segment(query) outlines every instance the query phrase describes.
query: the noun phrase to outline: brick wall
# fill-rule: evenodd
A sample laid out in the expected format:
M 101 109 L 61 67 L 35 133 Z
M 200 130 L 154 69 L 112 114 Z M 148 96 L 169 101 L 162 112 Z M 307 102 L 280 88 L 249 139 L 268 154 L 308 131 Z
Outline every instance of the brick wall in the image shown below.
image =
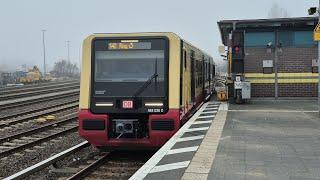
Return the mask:
M 274 97 L 275 95 L 274 96 L 275 91 L 274 91 L 275 89 L 274 84 L 252 84 L 251 87 L 251 96 L 254 97 Z
M 317 97 L 318 88 L 318 84 L 314 83 L 308 83 L 300 84 L 296 83 L 294 84 L 279 84 L 279 97 Z
M 283 48 L 283 52 L 279 54 L 278 68 L 278 72 L 289 73 L 311 72 L 312 72 L 312 59 L 316 59 L 317 57 L 317 47 L 311 47 L 309 48 Z
M 317 47 L 309 47 L 307 48 L 282 48 L 282 53 L 279 53 L 278 68 L 278 73 L 301 73 L 312 72 L 312 59 L 317 58 Z M 245 50 L 244 69 L 245 73 L 263 73 L 263 60 L 274 60 L 274 52 L 271 53 L 267 51 L 267 48 L 246 48 Z M 316 83 L 310 83 L 300 84 L 295 83 L 291 84 L 279 84 L 279 97 L 316 97 L 318 90 Z M 274 97 L 274 84 L 252 84 L 252 97 Z
M 245 73 L 263 73 L 263 60 L 271 60 L 275 59 L 272 57 L 274 57 L 273 53 L 268 53 L 266 48 L 246 48 L 245 51 L 244 70 Z

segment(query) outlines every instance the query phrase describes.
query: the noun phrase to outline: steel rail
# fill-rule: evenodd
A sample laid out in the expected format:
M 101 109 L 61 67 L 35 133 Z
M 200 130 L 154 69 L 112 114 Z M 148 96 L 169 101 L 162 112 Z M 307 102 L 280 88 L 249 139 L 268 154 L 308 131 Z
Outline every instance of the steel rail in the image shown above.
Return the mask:
M 26 136 L 33 134 L 34 134 L 40 131 L 47 130 L 49 128 L 55 128 L 55 126 L 70 122 L 70 121 L 78 119 L 77 118 L 76 113 L 73 113 L 68 115 L 61 117 L 66 119 L 53 122 L 43 125 L 42 126 L 27 130 L 21 132 L 8 136 L 1 138 L 0 139 L 0 143 L 2 143 L 10 141 L 14 139 L 17 139 L 21 137 Z
M 27 144 L 22 144 L 18 146 L 15 146 L 10 149 L 8 149 L 4 151 L 0 152 L 0 158 L 2 158 L 10 155 L 14 153 L 23 149 L 25 149 L 29 147 L 36 146 L 34 145 L 39 144 L 53 138 L 60 136 L 64 134 L 72 131 L 77 130 L 78 126 L 78 125 L 75 126 L 62 131 L 49 135 L 40 139 L 35 140 L 31 142 L 25 143 Z
M 0 100 L 8 100 L 20 98 L 28 96 L 38 95 L 43 94 L 55 92 L 60 91 L 64 91 L 69 90 L 74 88 L 78 88 L 81 86 L 78 84 L 76 85 L 71 85 L 59 87 L 55 88 L 47 89 L 36 91 L 32 91 L 17 93 L 5 95 L 0 96 Z
M 16 180 L 23 179 L 32 174 L 51 165 L 52 164 L 69 156 L 74 153 L 79 151 L 86 147 L 90 146 L 89 142 L 85 141 L 81 143 L 68 149 L 53 156 L 36 164 L 25 169 L 10 176 L 5 178 L 4 180 Z
M 91 173 L 91 172 L 95 170 L 108 158 L 110 154 L 110 152 L 106 152 L 106 154 L 86 167 L 67 179 L 68 180 L 76 180 L 84 178 L 86 176 Z
M 44 83 L 30 85 L 26 85 L 15 87 L 6 87 L 0 88 L 0 94 L 5 93 L 17 92 L 21 91 L 30 90 L 38 88 L 43 88 L 47 87 L 56 86 L 63 84 L 79 83 L 80 82 L 79 80 L 75 81 L 71 81 L 72 80 L 68 81 L 60 81 L 56 82 Z
M 3 116 L 0 117 L 0 127 L 1 129 L 1 125 L 6 124 L 7 124 L 7 122 L 3 123 L 1 123 L 1 121 L 3 121 L 15 118 L 15 119 L 22 119 L 26 120 L 32 118 L 37 118 L 37 117 L 45 115 L 49 113 L 53 113 L 56 112 L 54 108 L 58 108 L 61 109 L 59 107 L 68 105 L 68 104 L 72 105 L 71 104 L 78 102 L 78 99 L 76 99 L 66 102 L 61 102 L 47 107 L 43 107 L 37 108 L 31 110 L 25 111 L 20 111 L 17 113 L 7 115 Z M 25 116 L 28 115 L 28 117 L 22 117 Z M 18 120 L 14 120 L 16 121 Z M 33 115 L 34 114 L 36 115 Z
M 52 95 L 54 94 L 43 95 L 42 97 L 37 98 L 33 98 L 22 100 L 12 101 L 1 104 L 0 105 L 0 110 L 8 109 L 16 107 L 24 106 L 36 103 L 50 101 L 48 100 L 53 100 L 66 97 L 69 97 L 73 95 L 78 95 L 79 93 L 79 89 L 77 89 L 72 91 L 72 90 L 56 95 L 57 94 Z

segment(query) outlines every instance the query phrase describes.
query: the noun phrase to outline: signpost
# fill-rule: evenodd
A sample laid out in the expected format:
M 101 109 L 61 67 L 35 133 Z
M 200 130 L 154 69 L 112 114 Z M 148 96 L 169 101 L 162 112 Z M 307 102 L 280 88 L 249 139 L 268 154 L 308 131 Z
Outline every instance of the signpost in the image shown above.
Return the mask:
M 315 41 L 320 41 L 320 24 L 319 22 L 314 30 L 314 38 L 313 36 L 314 40 Z
M 308 11 L 309 15 L 312 15 L 316 13 L 317 12 L 318 12 L 318 16 L 319 18 L 318 23 L 314 31 L 314 41 L 318 41 L 318 80 L 319 78 L 318 85 L 318 103 L 319 117 L 320 115 L 320 72 L 319 74 L 320 68 L 320 2 L 319 0 L 319 4 L 318 8 L 314 7 L 311 7 Z
M 319 78 L 318 85 L 318 100 L 319 116 L 320 114 L 320 72 L 319 74 L 320 66 L 320 39 L 320 12 L 319 10 L 320 6 L 320 2 L 319 0 L 318 12 L 319 19 L 318 23 L 314 32 L 314 37 L 315 41 L 318 41 L 318 80 Z

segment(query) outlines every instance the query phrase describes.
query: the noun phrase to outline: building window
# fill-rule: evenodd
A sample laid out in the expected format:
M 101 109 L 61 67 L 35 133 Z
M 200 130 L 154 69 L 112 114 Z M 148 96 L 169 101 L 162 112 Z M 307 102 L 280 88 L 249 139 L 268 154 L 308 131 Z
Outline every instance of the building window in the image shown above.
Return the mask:
M 245 33 L 245 46 L 248 47 L 254 47 L 258 46 L 262 47 L 266 47 L 269 42 L 272 42 L 270 43 L 275 44 L 275 33 L 273 32 L 247 32 L 249 33 Z
M 317 42 L 313 40 L 313 31 L 298 31 L 294 32 L 294 39 L 295 45 L 299 46 L 300 45 L 316 45 Z
M 279 41 L 279 43 L 281 43 L 283 47 L 287 47 L 304 46 L 312 46 L 316 44 L 315 40 L 314 42 L 313 39 L 313 32 L 311 31 L 282 31 L 278 33 Z
M 279 44 L 280 42 L 283 47 L 293 46 L 294 44 L 294 33 L 289 31 L 281 31 L 283 32 L 279 32 L 278 34 L 278 38 Z

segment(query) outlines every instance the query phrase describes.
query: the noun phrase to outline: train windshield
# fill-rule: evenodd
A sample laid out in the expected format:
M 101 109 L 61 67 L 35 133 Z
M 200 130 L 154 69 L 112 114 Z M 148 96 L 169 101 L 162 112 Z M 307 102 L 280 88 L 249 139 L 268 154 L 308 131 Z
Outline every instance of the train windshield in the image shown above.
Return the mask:
M 166 78 L 167 66 L 168 62 L 166 58 L 166 41 L 162 39 L 157 39 L 145 40 L 146 39 L 135 42 L 122 42 L 122 40 L 96 40 L 94 44 L 95 51 L 94 52 L 94 70 L 93 74 L 94 78 L 94 96 L 131 97 L 135 96 L 148 97 L 161 97 L 165 96 Z
M 164 81 L 164 50 L 135 50 L 133 51 L 96 51 L 95 58 L 96 56 L 95 71 L 95 81 L 98 82 L 146 82 L 152 75 L 157 74 L 157 81 Z

